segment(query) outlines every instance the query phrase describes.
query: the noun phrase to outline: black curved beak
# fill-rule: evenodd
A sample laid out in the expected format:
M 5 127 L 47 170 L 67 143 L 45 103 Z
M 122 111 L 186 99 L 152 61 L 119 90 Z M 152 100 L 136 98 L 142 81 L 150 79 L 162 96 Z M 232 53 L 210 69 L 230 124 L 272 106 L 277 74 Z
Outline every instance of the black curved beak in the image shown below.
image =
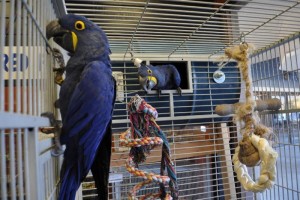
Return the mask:
M 54 20 L 50 22 L 46 27 L 46 36 L 48 40 L 53 37 L 55 38 L 62 37 L 64 34 L 70 32 L 67 30 L 62 28 L 58 21 L 59 20 Z
M 139 76 L 139 82 L 141 86 L 147 93 L 151 91 L 152 89 L 156 84 L 152 81 L 147 78 L 149 77 L 143 77 Z
M 54 41 L 63 48 L 69 52 L 73 53 L 74 51 L 73 45 L 72 36 L 71 32 L 61 27 L 58 20 L 52 20 L 46 27 L 46 36 L 48 40 L 52 37 Z

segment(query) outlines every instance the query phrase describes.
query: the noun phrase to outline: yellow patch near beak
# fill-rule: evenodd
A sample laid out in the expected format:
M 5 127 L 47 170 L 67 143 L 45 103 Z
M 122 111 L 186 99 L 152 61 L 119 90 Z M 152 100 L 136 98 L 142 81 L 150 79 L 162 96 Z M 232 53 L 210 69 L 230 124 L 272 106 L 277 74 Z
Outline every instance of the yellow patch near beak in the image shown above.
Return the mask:
M 157 83 L 157 79 L 153 76 L 149 76 L 147 77 L 149 81 L 153 81 L 156 85 Z
M 73 48 L 75 52 L 77 46 L 78 40 L 77 35 L 73 32 L 71 32 L 72 36 Z

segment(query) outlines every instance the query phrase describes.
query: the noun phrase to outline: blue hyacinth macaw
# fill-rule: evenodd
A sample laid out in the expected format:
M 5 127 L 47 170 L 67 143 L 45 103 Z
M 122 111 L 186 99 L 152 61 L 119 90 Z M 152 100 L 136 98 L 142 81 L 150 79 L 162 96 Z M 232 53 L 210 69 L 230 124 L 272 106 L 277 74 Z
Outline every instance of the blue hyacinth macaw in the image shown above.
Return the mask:
M 60 175 L 60 184 L 59 200 L 74 200 L 77 189 L 91 169 L 96 185 L 99 199 L 108 199 L 108 182 L 111 152 L 111 137 L 112 133 L 111 126 L 112 116 L 115 98 L 115 81 L 112 75 L 112 71 L 109 57 L 110 51 L 108 40 L 102 29 L 84 17 L 71 14 L 67 14 L 58 20 L 54 20 L 47 25 L 46 34 L 48 39 L 53 38 L 56 43 L 69 52 L 70 58 L 66 66 L 66 76 L 61 88 L 59 95 L 59 106 L 62 118 L 62 126 L 60 138 L 60 142 L 66 145 L 63 162 Z
M 142 88 L 147 92 L 151 91 L 152 89 L 156 89 L 160 92 L 162 90 L 177 89 L 181 96 L 181 87 L 180 89 L 181 78 L 179 73 L 177 69 L 174 65 L 170 64 L 153 66 L 154 65 L 146 65 L 139 63 L 138 59 L 134 59 L 133 61 L 138 68 L 139 66 L 138 73 L 139 82 Z

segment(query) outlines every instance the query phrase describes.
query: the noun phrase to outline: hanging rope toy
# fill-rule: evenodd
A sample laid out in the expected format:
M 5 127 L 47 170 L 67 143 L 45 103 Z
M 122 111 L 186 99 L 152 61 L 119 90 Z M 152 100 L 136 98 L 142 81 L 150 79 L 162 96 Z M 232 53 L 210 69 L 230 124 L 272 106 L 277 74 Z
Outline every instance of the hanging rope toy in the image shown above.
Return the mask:
M 166 137 L 158 125 L 155 120 L 159 116 L 155 108 L 154 108 L 138 95 L 135 96 L 133 96 L 127 106 L 131 125 L 129 129 L 121 134 L 120 139 L 120 146 L 131 147 L 128 159 L 127 159 L 125 164 L 127 171 L 135 176 L 143 178 L 143 182 L 137 184 L 129 193 L 129 199 L 134 200 L 138 199 L 136 196 L 139 190 L 143 187 L 154 182 L 160 184 L 160 192 L 155 194 L 146 194 L 139 199 L 150 199 L 160 198 L 166 200 L 171 200 L 169 199 L 178 200 L 177 178 L 170 156 L 170 148 Z M 138 165 L 146 161 L 146 155 L 149 154 L 152 149 L 162 144 L 162 153 L 160 175 L 140 170 Z M 165 184 L 169 184 L 171 194 L 167 194 Z M 165 175 L 165 171 L 167 171 L 167 175 Z
M 267 139 L 272 134 L 272 130 L 260 123 L 259 117 L 255 109 L 258 110 L 266 104 L 260 101 L 258 105 L 253 99 L 253 94 L 251 90 L 251 78 L 249 74 L 248 63 L 248 52 L 253 46 L 243 42 L 239 45 L 225 49 L 225 54 L 228 59 L 235 59 L 238 63 L 238 67 L 241 71 L 242 77 L 245 83 L 245 95 L 246 99 L 245 103 L 239 103 L 233 106 L 228 110 L 234 109 L 234 121 L 240 125 L 243 138 L 239 143 L 235 150 L 235 153 L 233 157 L 234 169 L 237 174 L 237 178 L 241 183 L 244 189 L 254 192 L 262 192 L 272 187 L 276 177 L 276 160 L 278 156 L 277 152 L 271 147 Z M 254 182 L 248 174 L 247 167 L 252 167 L 260 164 L 260 177 Z M 276 110 L 280 108 L 281 104 L 279 100 L 274 99 L 268 102 L 271 104 L 266 107 Z M 228 108 L 224 110 L 224 105 L 216 106 L 216 113 L 221 113 L 221 115 L 227 112 Z

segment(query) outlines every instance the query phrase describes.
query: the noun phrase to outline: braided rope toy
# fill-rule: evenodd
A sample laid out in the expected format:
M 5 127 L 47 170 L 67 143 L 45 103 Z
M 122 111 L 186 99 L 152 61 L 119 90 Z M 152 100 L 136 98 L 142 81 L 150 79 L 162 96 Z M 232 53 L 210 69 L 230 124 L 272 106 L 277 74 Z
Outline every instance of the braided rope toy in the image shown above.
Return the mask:
M 252 144 L 258 149 L 260 158 L 262 160 L 261 164 L 261 168 L 260 175 L 256 182 L 255 183 L 249 175 L 248 176 L 248 171 L 246 165 L 242 164 L 239 159 L 238 156 L 240 150 L 240 146 L 236 146 L 235 153 L 233 157 L 234 169 L 237 174 L 237 176 L 238 180 L 242 183 L 243 187 L 245 190 L 249 190 L 253 192 L 262 192 L 272 187 L 276 178 L 276 164 L 277 154 L 272 148 L 269 144 L 267 140 L 258 136 L 254 134 L 253 133 L 250 137 Z
M 160 192 L 154 194 L 152 193 L 144 195 L 139 199 L 152 199 L 159 198 L 167 200 L 178 200 L 177 178 L 170 157 L 170 150 L 167 138 L 155 121 L 158 116 L 157 110 L 147 103 L 137 95 L 131 98 L 131 101 L 127 104 L 130 118 L 131 127 L 120 135 L 120 146 L 131 147 L 130 153 L 125 165 L 127 171 L 135 176 L 143 178 L 144 180 L 133 187 L 128 196 L 132 200 L 136 200 L 138 191 L 143 187 L 154 182 L 160 184 Z M 138 165 L 146 160 L 146 154 L 149 154 L 152 148 L 162 145 L 162 154 L 160 175 L 144 171 L 139 169 Z M 169 184 L 171 195 L 166 192 L 165 185 Z M 167 170 L 168 176 L 165 175 L 165 169 Z
M 254 111 L 256 103 L 253 99 L 253 95 L 251 89 L 252 83 L 248 68 L 248 50 L 252 46 L 244 42 L 239 45 L 225 49 L 225 55 L 230 59 L 234 59 L 238 61 L 238 68 L 241 70 L 242 76 L 246 86 L 245 96 L 247 101 L 236 108 L 234 118 L 235 122 L 240 123 L 242 127 L 241 132 L 243 135 L 243 139 L 239 143 L 235 150 L 235 153 L 233 157 L 234 170 L 237 174 L 237 177 L 245 190 L 249 190 L 253 192 L 262 192 L 272 187 L 276 177 L 276 160 L 278 156 L 277 152 L 273 149 L 265 138 L 271 134 L 272 130 L 259 122 L 260 120 L 258 116 Z M 258 165 L 260 162 L 260 175 L 256 181 L 254 182 L 248 173 L 247 166 L 252 167 Z

